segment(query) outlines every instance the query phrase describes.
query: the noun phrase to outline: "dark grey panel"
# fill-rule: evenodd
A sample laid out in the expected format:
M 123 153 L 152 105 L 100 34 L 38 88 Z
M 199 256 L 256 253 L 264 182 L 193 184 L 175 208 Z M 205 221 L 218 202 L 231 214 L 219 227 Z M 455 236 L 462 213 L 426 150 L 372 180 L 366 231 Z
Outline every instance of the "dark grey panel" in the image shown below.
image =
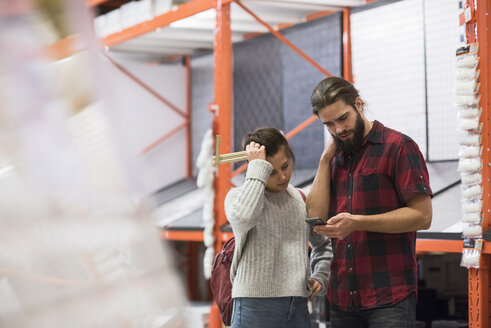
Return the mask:
M 258 37 L 234 44 L 234 84 L 233 88 L 234 92 L 234 128 L 234 151 L 241 151 L 241 141 L 243 136 L 259 127 L 268 126 L 283 129 L 282 102 L 282 66 L 280 54 L 281 45 L 279 40 L 269 34 Z
M 317 167 L 313 168 L 305 169 L 300 169 L 296 167 L 292 175 L 292 177 L 290 183 L 294 186 L 298 188 L 302 188 L 313 183 L 313 181 L 317 172 Z
M 200 152 L 201 142 L 205 133 L 212 125 L 213 115 L 208 111 L 209 104 L 213 102 L 214 98 L 214 78 L 213 55 L 211 52 L 210 54 L 198 56 L 193 56 L 191 59 L 191 81 L 192 85 L 191 106 L 191 140 L 192 166 L 194 174 L 196 174 L 196 160 L 199 153 Z
M 281 52 L 282 60 L 284 65 L 283 74 L 283 89 L 284 127 L 285 131 L 289 131 L 311 116 L 310 96 L 314 87 L 326 76 L 286 45 L 282 43 Z M 297 25 L 284 31 L 284 35 L 331 74 L 339 77 L 342 73 L 342 14 L 334 14 L 329 16 L 303 24 Z M 290 141 L 296 156 L 296 167 L 299 169 L 316 168 L 324 146 L 324 129 L 319 121 L 314 123 L 294 137 Z
M 187 193 L 196 189 L 197 187 L 196 183 L 196 179 L 192 178 L 186 178 L 179 181 L 169 186 L 163 188 L 152 194 L 152 196 L 157 205 L 160 205 L 172 201 L 172 200 L 181 196 Z
M 165 230 L 186 231 L 203 231 L 205 226 L 202 216 L 202 211 L 204 209 L 200 208 L 195 211 L 183 217 L 178 219 L 172 223 L 165 226 L 164 228 Z

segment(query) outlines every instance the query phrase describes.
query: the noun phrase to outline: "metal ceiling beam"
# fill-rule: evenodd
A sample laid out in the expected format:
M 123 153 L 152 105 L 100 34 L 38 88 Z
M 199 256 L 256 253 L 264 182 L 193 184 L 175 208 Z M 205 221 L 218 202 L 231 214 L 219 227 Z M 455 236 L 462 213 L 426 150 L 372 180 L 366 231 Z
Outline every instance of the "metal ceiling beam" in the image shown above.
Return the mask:
M 198 29 L 182 28 L 178 28 L 166 27 L 144 35 L 140 38 L 151 40 L 157 40 L 161 39 L 168 40 L 180 40 L 189 41 L 196 40 L 210 42 L 214 42 L 214 31 Z M 243 33 L 237 33 L 232 33 L 232 41 L 234 42 L 243 40 Z
M 111 51 L 115 52 L 138 53 L 142 53 L 156 55 L 183 55 L 195 53 L 196 49 L 190 48 L 181 48 L 173 47 L 165 46 L 167 47 L 151 46 L 144 46 L 140 45 L 137 47 L 129 45 L 119 44 L 116 46 L 111 47 Z
M 202 48 L 211 49 L 213 48 L 213 41 L 191 40 L 176 40 L 160 38 L 136 38 L 138 39 L 133 39 L 120 44 L 126 46 L 135 46 L 133 47 L 144 46 L 166 47 L 183 48 L 198 49 Z M 115 48 L 113 46 L 111 49 Z
M 141 23 L 117 33 L 110 35 L 104 39 L 103 43 L 107 46 L 111 46 L 142 35 L 155 30 L 155 29 L 170 25 L 172 23 L 194 15 L 201 12 L 214 8 L 216 0 L 192 0 L 177 7 L 177 9 L 155 17 L 151 20 Z M 221 0 L 221 4 L 228 4 L 233 0 Z
M 171 28 L 190 28 L 203 29 L 211 31 L 215 29 L 216 23 L 212 20 L 198 20 L 195 19 L 191 20 L 184 20 L 177 22 L 172 23 Z M 232 21 L 231 26 L 232 31 L 237 32 L 245 33 L 258 32 L 260 33 L 267 32 L 267 29 L 263 26 L 254 21 Z
M 253 5 L 261 5 L 266 7 L 288 9 L 300 10 L 304 10 L 312 12 L 329 10 L 330 11 L 338 11 L 343 8 L 339 6 L 329 5 L 325 3 L 320 4 L 314 3 L 289 2 L 284 2 L 271 0 L 250 0 L 245 2 L 253 9 Z
M 347 7 L 358 6 L 366 4 L 366 0 L 262 0 L 265 2 L 277 3 L 284 4 L 289 3 L 293 4 L 308 5 L 321 5 L 326 6 Z M 252 2 L 252 0 L 246 1 L 244 2 L 247 3 Z
M 250 6 L 254 10 L 260 10 L 262 18 L 266 21 L 272 24 L 276 24 L 280 23 L 289 22 L 294 23 L 301 22 L 304 15 L 309 13 L 312 11 L 305 8 L 293 10 L 283 10 L 279 11 L 274 7 L 262 5 L 263 6 L 256 6 Z M 231 21 L 255 21 L 248 15 L 244 15 L 243 11 L 237 5 L 233 4 L 231 6 Z M 208 10 L 183 20 L 207 20 L 215 22 L 216 10 Z

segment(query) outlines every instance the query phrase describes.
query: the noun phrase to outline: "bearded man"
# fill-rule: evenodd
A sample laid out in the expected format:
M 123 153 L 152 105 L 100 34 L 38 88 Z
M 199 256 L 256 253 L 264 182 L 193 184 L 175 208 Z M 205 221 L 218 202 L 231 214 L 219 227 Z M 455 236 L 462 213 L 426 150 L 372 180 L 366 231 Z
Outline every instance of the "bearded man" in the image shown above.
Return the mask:
M 429 229 L 432 219 L 431 190 L 425 161 L 417 145 L 411 138 L 376 121 L 369 121 L 364 114 L 364 103 L 355 87 L 349 82 L 339 77 L 329 77 L 320 82 L 313 91 L 311 98 L 312 109 L 332 135 L 333 142 L 328 145 L 321 156 L 317 173 L 307 200 L 308 217 L 322 217 L 327 224 L 314 227 L 314 232 L 332 238 L 334 256 L 331 266 L 331 273 L 327 294 L 330 304 L 331 328 L 368 327 L 414 327 L 416 323 L 415 313 L 417 294 L 416 230 Z

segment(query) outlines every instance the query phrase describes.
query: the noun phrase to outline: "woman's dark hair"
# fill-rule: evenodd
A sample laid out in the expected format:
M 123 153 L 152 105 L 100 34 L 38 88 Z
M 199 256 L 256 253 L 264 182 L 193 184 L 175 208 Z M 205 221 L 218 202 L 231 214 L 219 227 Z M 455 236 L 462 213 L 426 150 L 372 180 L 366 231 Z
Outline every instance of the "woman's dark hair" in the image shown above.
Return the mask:
M 348 81 L 340 77 L 333 76 L 323 79 L 315 88 L 311 96 L 311 100 L 312 110 L 315 115 L 318 115 L 319 111 L 341 99 L 346 105 L 352 106 L 356 111 L 355 103 L 356 99 L 360 97 L 357 89 Z M 361 104 L 364 105 L 363 99 Z
M 280 149 L 283 149 L 294 165 L 295 161 L 295 157 L 293 152 L 287 140 L 282 133 L 278 130 L 274 128 L 268 127 L 263 127 L 265 128 L 260 128 L 251 133 L 245 135 L 242 142 L 244 151 L 249 143 L 253 141 L 260 144 L 265 146 L 266 150 L 266 156 L 268 157 L 276 155 Z

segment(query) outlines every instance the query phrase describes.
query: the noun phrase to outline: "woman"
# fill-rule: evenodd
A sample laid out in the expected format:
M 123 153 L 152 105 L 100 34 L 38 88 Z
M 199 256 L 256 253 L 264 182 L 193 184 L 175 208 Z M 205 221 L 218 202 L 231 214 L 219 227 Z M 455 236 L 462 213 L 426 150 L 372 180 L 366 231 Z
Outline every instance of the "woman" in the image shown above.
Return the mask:
M 329 267 L 332 255 L 329 239 L 314 233 L 309 225 L 304 222 L 307 217 L 305 204 L 299 191 L 289 184 L 294 162 L 294 155 L 285 137 L 275 128 L 261 128 L 245 137 L 243 142 L 249 163 L 244 183 L 240 187 L 231 189 L 225 200 L 226 215 L 232 226 L 236 241 L 235 251 L 231 269 L 232 295 L 234 302 L 232 320 L 232 328 L 245 327 L 310 327 L 310 319 L 307 305 L 309 296 L 325 293 L 329 275 Z M 309 271 L 309 260 L 308 245 L 309 240 L 312 247 Z

